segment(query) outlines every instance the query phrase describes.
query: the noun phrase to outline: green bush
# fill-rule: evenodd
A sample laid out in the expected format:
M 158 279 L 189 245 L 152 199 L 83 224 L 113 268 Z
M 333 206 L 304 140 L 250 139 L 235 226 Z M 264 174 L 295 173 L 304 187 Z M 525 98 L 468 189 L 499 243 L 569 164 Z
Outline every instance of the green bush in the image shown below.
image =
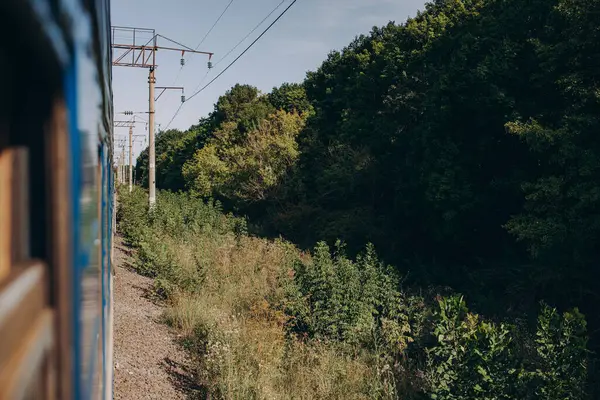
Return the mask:
M 439 307 L 434 316 L 435 326 L 433 334 L 437 342 L 435 346 L 428 349 L 428 370 L 431 398 L 443 400 L 458 399 L 522 399 L 519 393 L 518 381 L 520 376 L 520 361 L 514 345 L 511 326 L 482 321 L 478 315 L 469 312 L 462 296 L 453 296 L 446 298 L 439 298 Z
M 139 273 L 146 276 L 155 278 L 162 274 L 168 274 L 168 271 L 174 267 L 172 254 L 168 243 L 164 243 L 164 235 L 149 235 L 145 240 L 139 243 L 139 247 L 137 249 L 137 262 L 136 266 Z
M 577 309 L 561 313 L 543 303 L 535 328 L 514 321 L 494 322 L 470 312 L 463 297 L 457 294 L 431 295 L 404 288 L 396 270 L 381 261 L 370 243 L 355 259 L 348 258 L 344 245 L 338 241 L 332 250 L 325 242 L 319 242 L 311 254 L 302 254 L 290 243 L 248 237 L 246 220 L 223 212 L 219 202 L 202 200 L 189 194 L 159 192 L 156 206 L 148 213 L 147 196 L 137 187 L 132 193 L 121 193 L 117 217 L 120 231 L 128 242 L 136 248 L 138 272 L 154 278 L 155 293 L 173 303 L 172 316 L 199 343 L 226 338 L 235 351 L 215 361 L 209 348 L 196 348 L 205 380 L 213 385 L 214 393 L 237 393 L 243 396 L 270 391 L 282 382 L 303 391 L 302 385 L 320 385 L 312 381 L 306 369 L 315 365 L 326 371 L 331 382 L 338 382 L 338 373 L 348 374 L 343 382 L 354 382 L 354 393 L 367 393 L 372 398 L 392 399 L 485 400 L 586 400 L 587 360 L 586 320 Z M 268 359 L 269 371 L 262 371 L 260 365 Z M 286 377 L 279 384 L 276 378 L 280 372 Z M 431 288 L 428 292 L 443 293 L 447 292 Z M 328 383 L 320 392 L 329 393 Z M 214 326 L 201 325 L 210 320 Z
M 484 321 L 480 316 L 469 312 L 462 296 L 452 296 L 438 299 L 438 308 L 434 314 L 434 336 L 437 343 L 427 350 L 428 360 L 428 390 L 432 399 L 445 400 L 473 400 L 477 399 L 494 400 L 499 399 L 574 400 L 585 399 L 586 367 L 586 345 L 585 318 L 576 310 L 561 315 L 554 309 L 544 305 L 539 316 L 535 342 L 536 353 L 532 356 L 521 350 L 522 343 L 518 343 L 514 325 Z
M 542 309 L 538 319 L 536 336 L 535 341 L 537 357 L 525 375 L 526 383 L 536 389 L 529 398 L 547 400 L 576 400 L 586 398 L 585 387 L 587 376 L 587 346 L 586 323 L 584 316 L 576 309 L 560 315 L 557 310 L 542 303 Z
M 124 187 L 119 188 L 118 194 L 117 221 L 118 230 L 125 240 L 127 244 L 137 247 L 149 233 L 148 228 L 148 204 L 147 195 L 143 189 L 135 185 L 131 193 Z
M 167 191 L 158 191 L 156 206 L 149 212 L 147 195 L 144 190 L 135 185 L 133 191 L 119 190 L 117 215 L 118 229 L 130 246 L 139 247 L 150 234 L 154 235 L 158 233 L 181 239 L 185 238 L 192 234 L 208 234 L 212 233 L 221 234 L 232 233 L 238 235 L 246 235 L 248 230 L 246 219 L 223 213 L 221 202 L 210 200 L 204 200 L 187 193 L 174 193 Z
M 153 228 L 161 232 L 176 238 L 184 238 L 191 234 L 209 234 L 213 233 L 220 234 L 246 232 L 246 220 L 223 212 L 220 202 L 211 200 L 205 200 L 188 193 L 174 193 L 166 191 L 160 191 L 157 197 L 157 204 L 150 214 L 150 222 Z
M 567 399 L 578 400 L 586 398 L 584 389 L 587 377 L 585 318 L 576 310 L 561 314 L 544 304 L 538 319 L 537 330 L 523 328 L 521 333 L 514 324 L 489 321 L 469 311 L 463 297 L 459 295 L 437 296 L 435 305 L 427 306 L 423 297 L 400 290 L 400 280 L 393 270 L 379 260 L 372 245 L 352 261 L 345 255 L 344 246 L 338 242 L 332 252 L 327 243 L 319 242 L 310 259 L 296 262 L 294 287 L 287 288 L 286 312 L 291 316 L 289 326 L 293 332 L 304 334 L 314 338 L 349 345 L 352 351 L 368 350 L 372 354 L 383 393 L 406 397 L 420 392 L 438 400 L 506 400 L 537 399 L 550 400 Z
M 155 278 L 156 293 L 165 298 L 181 287 L 189 291 L 199 290 L 203 275 L 203 265 L 196 259 L 192 261 L 193 266 L 185 268 L 178 264 L 178 246 L 189 241 L 193 241 L 200 235 L 206 236 L 232 234 L 238 236 L 247 234 L 247 224 L 245 219 L 236 217 L 230 214 L 224 214 L 219 202 L 210 200 L 206 201 L 188 194 L 163 191 L 158 192 L 156 206 L 149 211 L 147 196 L 143 189 L 134 186 L 133 192 L 129 192 L 124 187 L 119 192 L 119 199 L 117 217 L 119 231 L 129 245 L 135 248 L 137 253 L 136 269 L 143 275 Z
M 368 245 L 364 253 L 358 256 L 355 262 L 345 256 L 344 246 L 338 242 L 332 255 L 328 244 L 321 242 L 316 245 L 311 261 L 296 263 L 296 280 L 300 296 L 295 296 L 307 304 L 295 304 L 293 312 L 295 328 L 299 328 L 314 336 L 356 344 L 366 344 L 372 341 L 372 332 L 385 321 L 382 326 L 404 325 L 405 317 L 400 311 L 400 294 L 398 290 L 398 279 L 391 270 L 377 258 L 373 246 Z

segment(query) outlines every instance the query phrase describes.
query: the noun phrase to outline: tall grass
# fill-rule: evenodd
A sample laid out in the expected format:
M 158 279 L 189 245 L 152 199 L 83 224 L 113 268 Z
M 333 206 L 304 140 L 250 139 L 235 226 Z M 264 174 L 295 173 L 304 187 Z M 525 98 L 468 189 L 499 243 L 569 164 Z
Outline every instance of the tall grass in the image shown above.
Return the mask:
M 298 340 L 287 332 L 288 317 L 281 308 L 286 301 L 286 286 L 292 283 L 294 266 L 301 254 L 292 244 L 280 240 L 270 241 L 245 235 L 245 220 L 222 213 L 218 203 L 208 202 L 182 195 L 160 192 L 155 210 L 151 213 L 143 206 L 145 193 L 138 188 L 131 194 L 122 194 L 118 226 L 128 242 L 137 249 L 137 268 L 139 272 L 155 278 L 155 293 L 166 301 L 165 321 L 179 331 L 194 363 L 197 383 L 201 389 L 195 394 L 200 398 L 243 399 L 372 399 L 372 389 L 378 387 L 369 356 L 340 350 L 332 343 L 309 340 Z
M 147 210 L 145 192 L 137 187 L 131 194 L 122 192 L 118 219 L 120 232 L 136 251 L 138 272 L 154 278 L 155 294 L 166 302 L 165 321 L 179 331 L 193 360 L 198 389 L 195 394 L 197 398 L 224 399 L 433 399 L 444 400 L 506 399 L 581 400 L 586 398 L 587 358 L 586 320 L 576 309 L 562 313 L 542 303 L 536 326 L 522 326 L 513 321 L 492 321 L 469 311 L 463 297 L 457 294 L 423 296 L 414 290 L 401 290 L 401 282 L 396 270 L 380 261 L 371 245 L 355 259 L 348 258 L 340 242 L 332 249 L 325 243 L 318 243 L 311 254 L 303 253 L 285 240 L 267 240 L 247 235 L 246 220 L 223 212 L 218 202 L 201 200 L 188 194 L 159 193 L 155 209 Z

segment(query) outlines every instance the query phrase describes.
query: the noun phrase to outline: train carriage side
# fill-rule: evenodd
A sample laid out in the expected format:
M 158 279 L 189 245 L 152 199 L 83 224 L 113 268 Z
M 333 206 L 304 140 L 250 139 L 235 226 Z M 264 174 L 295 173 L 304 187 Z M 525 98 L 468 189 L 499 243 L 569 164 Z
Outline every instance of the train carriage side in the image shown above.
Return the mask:
M 111 256 L 113 227 L 113 167 L 111 66 L 110 53 L 110 12 L 108 0 L 5 0 L 0 3 L 0 32 L 10 39 L 0 44 L 0 71 L 7 79 L 0 98 L 0 339 L 0 399 L 112 399 L 112 289 Z

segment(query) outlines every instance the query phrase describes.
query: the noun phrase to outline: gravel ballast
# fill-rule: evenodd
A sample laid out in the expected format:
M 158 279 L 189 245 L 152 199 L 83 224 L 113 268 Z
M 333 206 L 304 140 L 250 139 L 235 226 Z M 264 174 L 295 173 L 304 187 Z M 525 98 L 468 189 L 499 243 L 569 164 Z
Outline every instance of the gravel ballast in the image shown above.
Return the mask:
M 149 399 L 183 399 L 187 397 L 183 382 L 191 380 L 185 373 L 188 360 L 184 351 L 176 344 L 176 334 L 167 326 L 159 322 L 163 308 L 147 298 L 147 294 L 152 285 L 153 280 L 139 275 L 128 267 L 130 260 L 126 253 L 126 249 L 119 238 L 115 238 L 115 253 L 116 273 L 114 279 L 114 362 L 114 398 L 118 400 Z

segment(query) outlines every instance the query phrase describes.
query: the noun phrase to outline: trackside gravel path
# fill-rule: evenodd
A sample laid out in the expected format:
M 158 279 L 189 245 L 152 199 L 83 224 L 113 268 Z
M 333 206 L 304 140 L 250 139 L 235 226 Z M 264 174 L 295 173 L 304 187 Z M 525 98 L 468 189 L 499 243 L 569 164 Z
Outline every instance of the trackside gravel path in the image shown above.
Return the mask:
M 176 334 L 159 321 L 163 308 L 150 300 L 146 296 L 153 280 L 134 273 L 129 267 L 131 260 L 119 237 L 115 237 L 115 252 L 116 274 L 114 278 L 114 359 L 115 363 L 114 378 L 114 398 L 118 400 L 157 399 L 187 399 L 185 382 L 189 380 L 185 372 L 187 361 L 185 353 L 175 342 Z

